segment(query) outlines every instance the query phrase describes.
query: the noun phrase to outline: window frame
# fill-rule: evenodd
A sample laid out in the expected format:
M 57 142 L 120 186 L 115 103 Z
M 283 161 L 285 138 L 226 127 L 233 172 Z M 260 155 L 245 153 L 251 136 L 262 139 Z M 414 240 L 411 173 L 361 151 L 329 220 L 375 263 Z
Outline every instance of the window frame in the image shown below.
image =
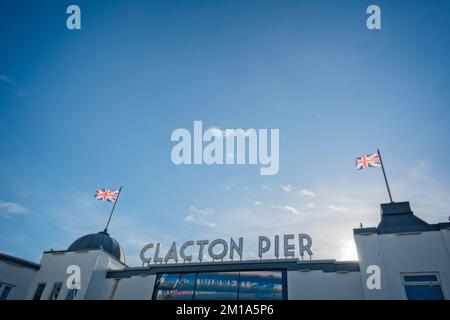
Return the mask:
M 165 274 L 178 275 L 178 280 L 180 280 L 184 275 L 191 274 L 195 276 L 193 287 L 192 299 L 181 299 L 177 301 L 193 301 L 195 296 L 195 291 L 197 280 L 198 273 L 196 272 L 172 272 L 168 273 L 162 272 L 163 273 L 158 273 L 156 276 L 154 287 L 153 289 L 152 300 L 158 300 L 157 298 L 158 290 L 154 290 L 159 287 L 159 283 L 161 275 Z
M 75 300 L 76 297 L 79 291 L 79 289 L 75 288 L 71 288 L 73 289 L 68 289 L 67 292 L 65 300 L 69 300 L 70 301 Z M 72 298 L 70 300 L 69 297 L 70 296 L 71 292 L 74 292 L 74 294 Z
M 52 300 L 50 301 L 58 300 L 59 295 L 60 295 L 63 284 L 63 282 L 54 282 L 53 286 L 51 290 L 47 300 Z M 57 287 L 58 285 L 59 287 L 56 297 L 53 300 L 52 297 Z
M 446 294 L 442 285 L 442 283 L 440 279 L 440 276 L 438 272 L 407 272 L 399 274 L 401 275 L 401 279 L 403 286 L 406 300 L 410 300 L 408 298 L 406 287 L 409 286 L 421 286 L 425 287 L 438 286 L 441 290 L 444 299 L 446 299 Z M 404 280 L 406 279 L 404 278 L 409 276 L 432 276 L 436 277 L 436 281 L 410 281 Z
M 8 300 L 9 295 L 10 297 L 11 292 L 15 286 L 11 284 L 2 282 L 0 284 L 0 301 L 4 301 Z M 9 287 L 7 295 L 3 298 L 4 291 Z
M 282 278 L 282 287 L 281 300 L 287 300 L 288 291 L 287 270 L 285 269 L 273 268 L 275 269 L 270 269 L 253 269 L 245 270 L 247 269 L 242 270 L 236 269 L 238 270 L 213 270 L 215 271 L 208 270 L 192 271 L 170 272 L 160 272 L 156 273 L 156 276 L 151 297 L 151 300 L 156 300 L 157 294 L 158 286 L 157 282 L 160 275 L 165 274 L 180 274 L 178 275 L 187 274 L 192 274 L 192 273 L 196 274 L 196 279 L 194 285 L 194 289 L 193 300 L 189 301 L 203 301 L 201 300 L 195 300 L 196 286 L 198 275 L 202 273 L 238 272 L 238 299 L 234 301 L 239 301 L 239 294 L 240 280 L 241 272 L 247 272 L 268 271 L 272 271 L 281 272 Z
M 239 299 L 239 286 L 240 272 L 242 271 L 211 271 L 207 272 L 197 272 L 195 286 L 194 291 L 193 300 L 198 301 L 207 301 L 209 300 L 205 299 L 198 298 L 197 292 L 205 294 L 203 293 L 205 292 L 201 290 L 197 291 L 197 287 L 198 283 L 197 282 L 199 278 L 199 276 L 209 274 L 215 274 L 232 273 L 236 273 L 236 299 L 228 299 L 226 300 L 233 301 L 238 301 Z M 220 300 L 218 299 L 212 299 L 208 301 Z
M 46 288 L 47 284 L 46 282 L 42 282 L 38 283 L 36 287 L 32 296 L 31 300 L 35 300 L 35 301 L 41 300 L 43 294 Z M 41 291 L 40 295 L 38 299 L 35 299 L 36 295 L 37 292 L 41 285 L 43 286 L 42 293 Z

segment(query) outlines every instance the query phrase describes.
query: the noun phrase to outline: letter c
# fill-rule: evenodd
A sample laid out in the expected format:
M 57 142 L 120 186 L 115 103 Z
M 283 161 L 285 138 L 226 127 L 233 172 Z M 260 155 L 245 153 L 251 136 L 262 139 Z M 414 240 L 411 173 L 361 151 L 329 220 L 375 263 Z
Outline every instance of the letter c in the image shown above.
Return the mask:
M 151 261 L 151 257 L 145 257 L 145 255 L 146 251 L 153 248 L 154 247 L 153 243 L 152 243 L 145 245 L 142 249 L 140 253 L 140 257 L 144 265 L 145 263 L 149 264 Z
M 188 255 L 186 256 L 184 251 L 188 246 L 192 246 L 194 245 L 194 241 L 187 241 L 181 246 L 180 250 L 180 254 L 183 259 L 183 260 L 188 261 L 190 262 L 192 259 L 192 255 Z

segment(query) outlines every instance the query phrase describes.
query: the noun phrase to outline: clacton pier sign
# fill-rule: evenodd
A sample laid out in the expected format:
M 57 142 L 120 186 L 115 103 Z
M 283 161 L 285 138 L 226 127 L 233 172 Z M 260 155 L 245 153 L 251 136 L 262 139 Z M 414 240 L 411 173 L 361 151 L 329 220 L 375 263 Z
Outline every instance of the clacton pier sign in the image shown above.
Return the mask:
M 144 246 L 140 253 L 140 257 L 143 263 L 148 265 L 152 263 L 178 263 L 179 261 L 188 262 L 192 262 L 195 254 L 197 262 L 203 262 L 205 254 L 213 261 L 221 261 L 225 258 L 232 260 L 243 260 L 245 242 L 243 237 L 239 237 L 237 241 L 231 237 L 229 242 L 223 239 L 216 239 L 212 241 L 206 240 L 199 240 L 195 241 L 191 240 L 185 242 L 180 246 L 174 241 L 166 252 L 162 253 L 161 243 L 150 243 Z M 311 260 L 313 253 L 311 249 L 312 243 L 311 237 L 307 234 L 287 234 L 285 235 L 276 235 L 271 238 L 266 236 L 259 236 L 257 240 L 257 247 L 258 257 L 262 259 L 266 256 L 271 254 L 277 258 L 281 257 L 292 258 L 298 255 L 303 259 L 306 252 Z

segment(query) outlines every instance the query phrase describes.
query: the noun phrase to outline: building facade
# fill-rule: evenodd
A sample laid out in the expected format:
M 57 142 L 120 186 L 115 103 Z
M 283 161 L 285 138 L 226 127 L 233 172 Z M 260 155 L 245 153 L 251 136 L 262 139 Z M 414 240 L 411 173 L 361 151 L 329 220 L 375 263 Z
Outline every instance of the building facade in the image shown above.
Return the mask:
M 359 260 L 341 262 L 333 260 L 319 260 L 303 261 L 296 259 L 287 259 L 165 264 L 156 264 L 140 267 L 128 267 L 124 261 L 124 252 L 117 241 L 104 232 L 87 235 L 78 239 L 66 250 L 44 252 L 39 264 L 0 253 L 0 299 L 39 300 L 93 300 L 97 299 L 112 300 L 130 299 L 237 300 L 364 299 L 431 299 L 435 300 L 450 299 L 450 223 L 429 224 L 414 215 L 408 202 L 381 204 L 381 221 L 377 227 L 353 229 Z

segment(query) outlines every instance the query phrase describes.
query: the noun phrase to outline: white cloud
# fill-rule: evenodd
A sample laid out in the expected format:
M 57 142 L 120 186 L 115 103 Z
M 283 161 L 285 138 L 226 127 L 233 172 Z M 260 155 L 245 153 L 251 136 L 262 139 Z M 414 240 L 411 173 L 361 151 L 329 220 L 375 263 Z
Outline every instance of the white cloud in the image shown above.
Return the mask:
M 272 191 L 272 188 L 264 184 L 264 185 L 261 186 L 262 190 L 268 191 Z
M 300 194 L 306 197 L 315 197 L 316 195 L 316 193 L 308 189 L 302 189 L 300 192 Z
M 292 185 L 288 184 L 286 185 L 280 185 L 280 187 L 283 191 L 287 192 L 291 192 L 292 190 Z
M 348 212 L 349 210 L 349 208 L 342 206 L 338 206 L 333 204 L 329 204 L 328 206 L 327 204 L 327 208 L 328 208 L 333 211 L 340 212 Z
M 189 212 L 196 214 L 207 215 L 214 215 L 215 213 L 215 211 L 213 209 L 207 208 L 202 209 L 191 205 L 189 208 Z
M 307 205 L 308 208 L 315 208 L 316 206 L 314 202 L 309 202 Z
M 3 74 L 0 74 L 0 82 L 3 82 L 14 87 L 15 88 L 17 88 L 17 84 L 9 77 Z
M 3 215 L 14 214 L 22 214 L 26 212 L 27 211 L 25 207 L 17 203 L 4 201 L 0 200 L 0 213 L 3 213 Z
M 295 208 L 291 206 L 287 205 L 277 205 L 279 206 L 275 206 L 272 208 L 277 209 L 283 211 L 289 212 L 295 214 L 300 214 L 300 212 Z
M 262 202 L 258 200 L 258 201 L 255 202 L 254 205 L 256 207 L 260 206 L 262 203 Z
M 14 80 L 10 77 L 3 74 L 0 74 L 0 82 L 2 82 L 9 86 L 13 92 L 15 92 L 17 95 L 22 96 L 26 95 L 26 91 L 20 88 Z
M 208 227 L 214 228 L 217 226 L 216 223 L 208 221 L 205 218 L 198 215 L 190 214 L 188 214 L 183 220 L 183 221 L 199 225 L 209 226 Z
M 215 222 L 211 221 L 212 216 L 216 215 L 215 214 L 214 210 L 208 208 L 202 209 L 198 208 L 194 206 L 190 206 L 189 208 L 189 212 L 183 219 L 184 222 L 190 223 L 198 225 L 206 226 L 211 228 L 215 228 L 217 225 Z

